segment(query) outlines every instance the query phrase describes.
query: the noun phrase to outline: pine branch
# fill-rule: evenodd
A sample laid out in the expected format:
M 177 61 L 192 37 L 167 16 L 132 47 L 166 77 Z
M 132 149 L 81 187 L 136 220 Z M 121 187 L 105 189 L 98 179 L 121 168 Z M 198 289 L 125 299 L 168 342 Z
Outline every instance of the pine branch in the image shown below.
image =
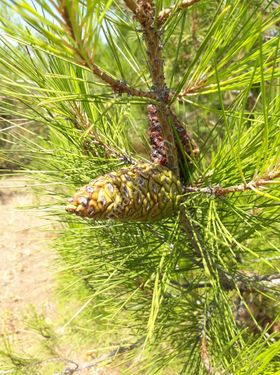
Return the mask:
M 241 371 L 236 363 L 248 355 L 254 359 L 261 346 L 256 349 L 252 339 L 234 324 L 234 306 L 238 295 L 247 307 L 256 325 L 260 325 L 261 339 L 266 346 L 265 330 L 272 320 L 270 317 L 262 324 L 248 302 L 251 294 L 260 299 L 263 295 L 268 305 L 280 295 L 280 274 L 264 274 L 262 265 L 257 265 L 256 274 L 245 271 L 245 264 L 232 267 L 235 246 L 241 248 L 251 238 L 247 259 L 249 263 L 254 255 L 264 262 L 263 254 L 277 255 L 277 226 L 280 222 L 272 198 L 279 199 L 260 190 L 273 188 L 274 195 L 280 181 L 280 171 L 267 167 L 269 159 L 275 162 L 279 143 L 277 137 L 277 91 L 272 88 L 278 76 L 276 55 L 279 48 L 275 48 L 275 58 L 272 57 L 274 44 L 262 44 L 260 59 L 256 53 L 248 56 L 246 47 L 258 45 L 254 35 L 272 23 L 272 18 L 259 23 L 254 29 L 248 20 L 254 6 L 248 8 L 241 4 L 229 9 L 222 1 L 221 12 L 216 12 L 211 2 L 203 6 L 194 7 L 202 18 L 214 16 L 208 33 L 208 19 L 199 27 L 199 39 L 205 40 L 173 93 L 167 86 L 164 72 L 164 54 L 161 44 L 166 26 L 171 33 L 175 26 L 169 44 L 190 38 L 183 23 L 176 26 L 175 18 L 200 0 L 177 0 L 168 4 L 177 4 L 163 10 L 158 17 L 152 0 L 124 0 L 128 11 L 141 28 L 144 37 L 147 65 L 140 67 L 141 53 L 135 49 L 140 46 L 138 36 L 126 41 L 123 32 L 128 25 L 126 13 L 123 20 L 121 6 L 106 15 L 105 3 L 94 2 L 93 7 L 66 0 L 51 1 L 52 7 L 58 3 L 63 20 L 57 16 L 58 25 L 54 27 L 29 12 L 18 10 L 42 38 L 37 38 L 38 48 L 49 39 L 50 47 L 43 48 L 47 53 L 53 48 L 56 53 L 43 59 L 42 48 L 34 49 L 34 67 L 29 72 L 24 58 L 16 60 L 17 54 L 7 62 L 8 73 L 15 64 L 14 89 L 11 81 L 8 92 L 14 96 L 36 92 L 30 99 L 35 120 L 37 116 L 36 105 L 38 96 L 43 110 L 69 116 L 76 129 L 72 125 L 68 135 L 69 123 L 53 121 L 55 131 L 47 142 L 40 143 L 39 155 L 32 143 L 29 153 L 34 155 L 36 168 L 50 176 L 50 181 L 60 182 L 61 189 L 54 192 L 62 197 L 70 185 L 66 186 L 61 174 L 55 172 L 69 167 L 75 172 L 81 147 L 87 150 L 85 174 L 93 168 L 100 168 L 100 160 L 115 158 L 128 161 L 125 148 L 127 139 L 122 140 L 123 129 L 116 120 L 109 129 L 99 118 L 98 93 L 95 93 L 97 104 L 86 100 L 92 82 L 84 78 L 83 69 L 69 70 L 69 64 L 60 56 L 68 50 L 73 59 L 86 67 L 87 72 L 101 81 L 105 92 L 143 97 L 156 108 L 156 116 L 151 114 L 150 123 L 155 127 L 150 141 L 156 150 L 167 147 L 155 162 L 165 165 L 165 161 L 172 170 L 180 169 L 180 174 L 188 166 L 188 160 L 197 152 L 184 126 L 171 108 L 174 101 L 199 91 L 210 92 L 206 107 L 205 102 L 198 104 L 200 116 L 218 116 L 217 100 L 212 98 L 211 90 L 205 90 L 206 82 L 202 77 L 203 71 L 209 72 L 209 82 L 218 85 L 210 65 L 212 60 L 212 42 L 215 39 L 218 48 L 221 41 L 223 49 L 218 60 L 217 79 L 221 68 L 221 90 L 247 84 L 247 89 L 237 100 L 226 97 L 227 111 L 223 107 L 223 97 L 219 98 L 226 125 L 229 125 L 234 144 L 238 142 L 239 168 L 247 168 L 248 174 L 252 165 L 258 165 L 261 171 L 247 179 L 220 179 L 217 176 L 226 176 L 232 170 L 234 159 L 231 154 L 227 157 L 229 139 L 222 128 L 211 129 L 205 124 L 197 129 L 202 139 L 205 139 L 205 165 L 210 157 L 215 180 L 206 176 L 189 185 L 181 178 L 181 183 L 186 185 L 185 196 L 194 193 L 195 202 L 180 205 L 180 223 L 169 214 L 167 222 L 133 223 L 92 223 L 90 220 L 83 225 L 65 225 L 65 233 L 58 247 L 69 271 L 73 267 L 77 278 L 100 299 L 101 306 L 110 306 L 106 319 L 118 317 L 117 322 L 106 327 L 117 334 L 122 325 L 127 330 L 126 322 L 130 317 L 130 326 L 152 334 L 159 349 L 136 370 L 156 372 L 183 364 L 190 372 L 195 368 L 202 373 L 225 374 L 226 371 Z M 137 90 L 116 78 L 123 79 L 112 70 L 104 71 L 95 62 L 99 63 L 91 49 L 95 37 L 91 24 L 100 10 L 104 14 L 108 30 L 116 31 L 109 43 L 118 42 L 119 52 L 113 47 L 118 67 L 126 61 L 122 68 L 126 77 L 126 71 L 132 67 L 137 72 L 137 82 L 148 70 L 153 89 L 135 83 L 136 86 L 148 92 Z M 97 358 L 92 358 L 84 363 L 54 358 L 53 361 L 65 362 L 58 365 L 64 375 L 97 370 L 128 353 L 126 360 L 134 359 L 144 344 L 124 344 Z M 271 218 L 272 227 L 261 226 L 261 220 L 248 220 L 237 212 L 250 212 L 254 190 L 265 196 L 266 220 Z M 255 67 L 254 73 L 263 84 L 258 88 L 254 126 L 247 126 L 247 106 L 249 92 L 256 87 L 249 67 Z M 134 193 L 128 198 L 141 210 L 150 207 L 147 197 L 164 205 L 165 199 L 151 194 L 158 188 L 148 183 L 144 186 L 142 202 Z M 203 193 L 219 197 L 240 193 L 242 201 L 236 203 L 235 210 L 230 205 L 215 206 L 214 201 L 208 202 Z M 77 153 L 73 159 L 62 151 L 45 161 L 44 151 L 62 146 L 63 150 L 73 140 L 71 150 Z M 133 184 L 124 169 L 120 177 L 124 181 L 121 192 L 124 196 Z M 36 77 L 36 67 L 41 74 L 47 70 L 46 82 L 42 79 L 42 87 Z M 212 139 L 218 152 L 211 153 L 207 148 Z M 233 20 L 232 28 L 225 35 L 223 28 Z M 183 47 L 185 53 L 192 54 L 193 48 L 188 45 Z M 238 71 L 241 83 L 231 83 Z M 29 41 L 23 32 L 13 36 Z M 139 172 L 135 181 L 146 184 Z M 118 191 L 110 182 L 104 187 Z M 180 50 L 173 56 L 180 63 Z M 5 50 L 3 49 L 0 60 L 5 62 Z M 275 69 L 265 63 L 274 61 Z M 35 366 L 46 362 L 32 361 Z M 74 98 L 82 99 L 81 107 Z M 113 115 L 119 118 L 118 107 Z M 273 359 L 266 370 L 271 371 Z M 262 19 L 261 13 L 252 19 Z M 106 201 L 98 195 L 103 206 Z M 211 306 L 218 308 L 214 315 Z M 240 124 L 235 124 L 235 119 L 240 119 Z M 164 180 L 166 187 L 173 187 Z M 271 85 L 267 86 L 271 73 Z M 241 370 L 246 372 L 245 363 Z M 113 140 L 106 138 L 112 134 Z
M 216 369 L 213 365 L 213 362 L 211 358 L 211 354 L 209 350 L 209 338 L 207 334 L 207 332 L 209 329 L 210 320 L 212 316 L 211 310 L 209 310 L 204 313 L 202 320 L 200 322 L 200 333 L 198 338 L 199 348 L 199 353 L 201 360 L 201 362 L 207 374 L 212 375 L 222 375 L 222 373 Z M 209 305 L 210 309 L 212 308 Z
M 237 286 L 240 291 L 255 292 L 266 292 L 270 290 L 276 291 L 275 288 L 276 286 L 280 286 L 280 274 L 271 274 L 265 275 L 251 274 L 247 274 L 243 272 L 239 272 L 232 276 L 220 271 L 219 272 L 221 285 L 227 290 L 234 290 Z M 189 282 L 180 283 L 172 279 L 169 284 L 180 289 L 190 290 L 191 289 L 201 289 L 214 287 L 211 283 L 207 282 L 200 282 L 196 284 Z
M 211 283 L 207 282 L 200 282 L 196 284 L 194 284 L 191 282 L 187 282 L 181 283 L 175 280 L 171 280 L 170 283 L 171 286 L 176 287 L 179 289 L 189 289 L 187 290 L 194 289 L 202 289 L 212 287 Z
M 101 363 L 106 361 L 126 352 L 133 350 L 140 346 L 145 340 L 145 338 L 141 338 L 131 345 L 125 346 L 120 345 L 115 349 L 106 354 L 102 355 L 93 361 L 88 363 L 78 364 L 77 362 L 67 358 L 49 358 L 45 360 L 38 361 L 34 361 L 34 363 L 27 364 L 24 368 L 26 369 L 35 367 L 45 365 L 49 363 L 57 363 L 61 362 L 71 364 L 74 366 L 72 367 L 68 367 L 63 370 L 64 371 L 58 375 L 72 375 L 77 372 L 80 372 L 84 370 L 88 370 L 95 367 Z M 16 369 L 11 369 L 9 370 L 0 370 L 0 375 L 16 373 Z
M 190 82 L 188 86 L 181 92 L 177 95 L 178 100 L 182 100 L 185 96 L 189 96 L 193 95 L 197 93 L 202 89 L 204 88 L 208 78 L 204 77 L 194 82 Z
M 25 366 L 21 366 L 21 369 L 25 370 L 32 369 L 32 368 L 48 364 L 49 363 L 60 363 L 58 362 L 67 363 L 71 363 L 74 367 L 75 365 L 75 370 L 79 368 L 78 367 L 79 365 L 74 361 L 70 359 L 66 358 L 47 358 L 49 359 L 39 361 L 35 361 L 32 363 L 26 364 Z M 16 368 L 12 369 L 6 370 L 0 370 L 0 375 L 13 374 L 17 373 L 18 369 Z M 65 372 L 65 375 L 70 375 L 74 372 Z
M 137 5 L 134 0 L 124 0 L 124 2 L 129 9 L 136 15 L 137 9 Z
M 142 27 L 143 36 L 145 41 L 147 57 L 151 77 L 153 84 L 153 90 L 159 103 L 157 106 L 158 115 L 162 129 L 162 135 L 165 141 L 167 151 L 166 155 L 167 161 L 167 166 L 179 177 L 179 169 L 178 158 L 172 126 L 172 114 L 169 103 L 170 99 L 169 91 L 166 85 L 164 70 L 164 61 L 162 53 L 162 48 L 161 31 L 156 27 L 155 10 L 154 4 L 152 0 L 141 0 L 136 3 L 130 0 L 124 0 L 126 6 L 133 12 L 136 19 Z
M 259 292 L 266 292 L 271 291 L 275 292 L 279 295 L 280 291 L 276 290 L 275 287 L 280 285 L 280 274 L 259 275 L 257 274 L 247 274 L 244 272 L 239 272 L 232 276 L 224 273 L 222 274 L 220 279 L 222 284 L 224 288 L 228 290 L 234 290 L 237 286 L 240 291 Z
M 201 360 L 205 369 L 208 374 L 213 375 L 221 375 L 221 373 L 214 368 L 213 367 L 210 360 L 210 354 L 208 348 L 207 338 L 204 331 L 200 340 L 200 351 L 199 349 Z
M 166 8 L 161 11 L 158 16 L 157 23 L 160 27 L 161 26 L 176 12 L 178 12 L 186 9 L 192 5 L 200 1 L 201 0 L 183 0 L 180 4 Z
M 140 346 L 144 341 L 144 338 L 138 339 L 135 343 L 128 346 L 118 346 L 118 348 L 109 352 L 109 353 L 103 355 L 91 362 L 82 364 L 80 365 L 75 363 L 75 368 L 67 368 L 59 375 L 72 375 L 77 372 L 80 372 L 84 370 L 88 370 L 95 367 L 101 363 L 106 361 L 126 352 L 133 350 Z
M 259 189 L 265 187 L 266 185 L 273 184 L 275 179 L 280 178 L 280 173 L 279 169 L 274 171 L 270 172 L 260 178 L 256 178 L 247 183 L 244 183 L 224 188 L 218 185 L 213 187 L 193 187 L 189 186 L 184 189 L 186 193 L 196 193 L 209 194 L 213 196 L 224 196 L 231 193 L 242 192 L 249 190 L 256 191 L 254 190 Z
M 153 89 L 159 103 L 154 110 L 157 112 L 157 123 L 156 130 L 153 125 L 150 136 L 152 141 L 153 151 L 152 160 L 156 160 L 161 164 L 167 166 L 174 171 L 177 176 L 179 176 L 179 164 L 178 157 L 182 156 L 173 132 L 172 124 L 177 131 L 179 138 L 188 156 L 197 155 L 199 150 L 196 144 L 187 133 L 184 127 L 170 108 L 170 103 L 172 96 L 169 89 L 167 88 L 164 71 L 164 61 L 162 51 L 161 29 L 157 23 L 158 21 L 155 17 L 155 8 L 152 0 L 143 0 L 136 3 L 132 0 L 124 0 L 125 4 L 133 13 L 136 20 L 140 23 L 146 45 L 147 58 L 153 85 Z M 154 124 L 154 115 L 149 112 L 149 123 Z M 158 139 L 155 142 L 151 137 L 156 135 Z M 156 143 L 159 143 L 158 148 Z
M 131 156 L 124 154 L 112 147 L 107 144 L 102 140 L 97 132 L 92 128 L 92 124 L 85 118 L 84 114 L 79 110 L 78 106 L 75 106 L 74 116 L 75 120 L 72 120 L 76 128 L 86 133 L 88 137 L 84 142 L 84 148 L 87 150 L 91 150 L 93 144 L 97 146 L 103 150 L 108 157 L 116 158 L 129 164 L 134 164 L 134 161 Z
M 157 100 L 156 96 L 154 92 L 145 92 L 141 90 L 139 90 L 126 84 L 126 83 L 122 81 L 116 80 L 111 76 L 105 72 L 100 69 L 95 63 L 93 63 L 92 59 L 88 59 L 90 60 L 83 60 L 83 64 L 92 70 L 93 73 L 110 86 L 115 93 L 120 94 L 125 93 L 130 96 L 140 97 L 147 98 L 154 100 Z
M 153 86 L 159 102 L 157 106 L 157 113 L 162 130 L 162 137 L 165 142 L 164 145 L 166 149 L 166 165 L 173 170 L 176 175 L 179 176 L 179 165 L 175 139 L 171 125 L 176 117 L 172 112 L 169 104 L 171 97 L 165 82 L 164 67 L 164 62 L 162 53 L 161 30 L 156 28 L 155 11 L 152 0 L 144 0 L 140 1 L 136 4 L 134 1 L 124 0 L 128 8 L 133 12 L 135 17 L 141 25 L 144 38 L 146 44 L 147 54 Z M 206 257 L 209 268 L 212 270 L 211 262 L 206 252 L 203 248 L 202 240 L 199 238 L 199 234 L 192 226 L 183 208 L 181 210 L 181 222 L 197 255 L 201 257 Z
M 85 57 L 84 55 L 87 51 L 82 45 L 80 40 L 77 39 L 66 4 L 65 0 L 61 0 L 60 5 L 57 9 L 60 13 L 65 23 L 65 28 L 68 34 L 74 42 L 74 47 L 72 47 L 73 51 L 77 55 L 79 59 L 79 63 L 90 69 L 99 79 L 111 87 L 114 93 L 121 94 L 125 93 L 130 96 L 141 97 L 156 100 L 156 96 L 154 92 L 147 92 L 139 90 L 134 87 L 129 86 L 126 82 L 118 80 L 114 78 L 106 72 L 101 69 L 98 65 L 94 63 L 93 59 L 88 53 Z M 83 53 L 80 53 L 82 49 Z
M 278 274 L 263 275 L 259 275 L 255 274 L 251 276 L 251 278 L 254 282 L 255 281 L 271 282 L 276 285 L 280 284 L 280 274 L 276 273 Z
M 198 258 L 203 259 L 204 261 L 205 266 L 208 268 L 208 272 L 212 274 L 214 278 L 215 276 L 216 278 L 216 271 L 211 259 L 209 253 L 205 247 L 204 242 L 199 231 L 193 224 L 189 218 L 187 212 L 184 207 L 181 207 L 180 212 L 180 222 L 183 230 L 186 234 L 188 238 L 192 248 L 196 254 Z

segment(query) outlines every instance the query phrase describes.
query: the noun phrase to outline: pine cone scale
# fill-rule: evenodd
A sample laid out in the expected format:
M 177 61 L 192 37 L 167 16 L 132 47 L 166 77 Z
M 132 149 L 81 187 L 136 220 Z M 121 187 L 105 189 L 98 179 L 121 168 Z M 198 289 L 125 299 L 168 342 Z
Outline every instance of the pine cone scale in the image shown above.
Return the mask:
M 118 171 L 97 178 L 84 187 L 78 190 L 70 201 L 71 203 L 65 208 L 69 212 L 74 213 L 82 217 L 88 217 L 97 220 L 104 220 L 111 219 L 123 221 L 134 220 L 143 222 L 157 220 L 173 215 L 179 207 L 180 199 L 182 192 L 181 184 L 171 170 L 156 164 L 143 163 L 127 168 L 123 168 Z

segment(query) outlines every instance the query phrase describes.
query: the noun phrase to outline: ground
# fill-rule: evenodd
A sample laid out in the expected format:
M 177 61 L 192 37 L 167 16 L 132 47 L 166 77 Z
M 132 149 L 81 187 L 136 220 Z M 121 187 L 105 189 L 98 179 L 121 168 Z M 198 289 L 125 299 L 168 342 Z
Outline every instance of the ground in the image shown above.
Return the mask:
M 53 316 L 56 308 L 52 296 L 52 291 L 54 286 L 53 267 L 55 255 L 50 249 L 50 239 L 52 236 L 51 231 L 43 231 L 49 223 L 39 215 L 39 213 L 28 208 L 34 204 L 35 197 L 30 193 L 26 193 L 24 188 L 25 182 L 23 179 L 9 178 L 11 179 L 0 180 L 0 220 L 2 228 L 0 236 L 0 285 L 1 289 L 0 310 L 0 320 L 2 323 L 1 332 L 11 335 L 15 334 L 24 339 L 26 333 L 21 326 L 22 319 L 28 307 L 32 305 L 35 306 L 38 312 L 43 312 L 49 317 Z
M 39 211 L 30 208 L 38 203 L 37 197 L 27 189 L 25 179 L 21 177 L 17 178 L 0 179 L 0 221 L 1 225 L 0 240 L 0 339 L 7 338 L 15 346 L 17 351 L 27 352 L 38 340 L 38 333 L 32 329 L 32 324 L 28 323 L 29 316 L 43 316 L 45 322 L 53 322 L 59 318 L 55 294 L 56 286 L 56 256 L 51 244 L 54 236 L 53 224 L 46 220 Z M 112 370 L 92 369 L 79 372 L 79 374 L 117 374 Z M 66 357 L 70 354 L 65 347 L 57 346 L 54 355 Z M 79 354 L 72 354 L 71 359 L 84 362 L 85 358 Z M 0 362 L 0 375 L 1 373 L 1 360 Z

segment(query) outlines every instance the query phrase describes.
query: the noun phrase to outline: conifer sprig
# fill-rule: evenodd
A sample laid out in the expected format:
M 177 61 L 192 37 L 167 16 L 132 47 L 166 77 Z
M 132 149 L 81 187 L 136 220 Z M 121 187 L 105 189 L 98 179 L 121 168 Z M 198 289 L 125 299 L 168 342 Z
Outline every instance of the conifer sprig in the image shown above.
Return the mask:
M 184 0 L 175 5 L 174 5 L 170 7 L 162 9 L 159 13 L 157 20 L 157 24 L 160 26 L 161 26 L 166 22 L 167 22 L 169 18 L 175 14 L 177 12 L 179 12 L 188 8 L 192 5 L 200 1 L 201 0 Z
M 10 159 L 36 179 L 34 183 L 44 196 L 49 194 L 56 203 L 39 207 L 42 212 L 55 216 L 61 224 L 56 246 L 61 258 L 61 268 L 66 279 L 63 291 L 72 300 L 77 299 L 77 310 L 63 322 L 66 332 L 76 321 L 75 333 L 102 342 L 102 353 L 109 353 L 118 346 L 132 348 L 114 358 L 124 374 L 180 373 L 184 374 L 229 373 L 237 375 L 275 373 L 279 367 L 279 232 L 279 110 L 279 10 L 268 0 L 255 1 L 227 0 L 216 3 L 205 0 L 181 10 L 183 2 L 161 1 L 53 1 L 36 0 L 36 8 L 27 1 L 5 1 L 11 14 L 10 18 L 1 14 L 0 77 L 0 117 L 4 127 L 0 137 L 7 147 L 2 152 L 5 159 Z M 132 170 L 141 164 L 150 165 L 150 146 L 164 146 L 167 142 L 168 166 L 177 168 L 176 180 L 185 185 L 184 197 L 174 211 L 163 220 L 147 221 L 92 220 L 74 217 L 64 212 L 65 201 L 78 188 L 101 176 L 108 176 L 120 170 Z M 159 132 L 147 140 L 147 105 L 156 106 Z M 137 180 L 142 171 L 132 173 L 139 184 L 153 181 L 149 174 Z M 16 368 L 20 372 L 32 371 L 6 360 L 5 369 Z M 145 191 L 153 203 L 157 204 L 151 184 Z M 198 141 L 200 152 L 196 157 L 193 135 Z M 169 13 L 164 23 L 158 23 L 159 15 Z M 195 41 L 191 27 L 195 15 Z M 125 182 L 118 185 L 127 194 Z M 181 137 L 175 128 L 186 130 Z M 154 141 L 160 133 L 163 143 Z M 143 194 L 142 201 L 148 204 L 147 195 Z M 141 339 L 141 345 L 133 347 Z

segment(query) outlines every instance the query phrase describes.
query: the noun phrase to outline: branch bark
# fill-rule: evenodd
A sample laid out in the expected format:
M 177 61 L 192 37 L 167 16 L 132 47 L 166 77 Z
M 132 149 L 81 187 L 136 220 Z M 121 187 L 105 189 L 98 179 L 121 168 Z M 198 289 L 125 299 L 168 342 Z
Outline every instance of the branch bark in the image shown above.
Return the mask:
M 77 105 L 74 104 L 74 111 L 73 115 L 76 120 L 70 119 L 74 124 L 77 129 L 84 132 L 88 134 L 88 136 L 84 142 L 84 147 L 87 151 L 91 151 L 93 144 L 101 148 L 108 157 L 112 157 L 120 160 L 129 164 L 134 164 L 135 162 L 131 156 L 127 155 L 116 149 L 110 146 L 102 140 L 98 133 L 92 128 L 92 124 L 88 121 L 80 110 Z
M 200 354 L 201 360 L 205 369 L 208 374 L 213 375 L 221 375 L 221 373 L 214 368 L 211 363 L 209 350 L 208 349 L 208 344 L 206 335 L 203 331 L 202 337 L 200 339 Z
M 125 93 L 130 96 L 133 96 L 147 98 L 154 100 L 158 100 L 154 92 L 145 91 L 139 90 L 126 84 L 125 82 L 121 81 L 115 79 L 96 65 L 92 60 L 87 61 L 83 60 L 83 64 L 92 70 L 93 73 L 101 79 L 101 80 L 109 85 L 115 93 L 120 94 Z
M 72 375 L 77 372 L 80 372 L 84 370 L 88 370 L 92 368 L 97 367 L 100 363 L 110 360 L 108 359 L 112 359 L 118 355 L 134 349 L 138 347 L 143 343 L 144 343 L 144 338 L 139 339 L 139 340 L 132 344 L 127 346 L 123 346 L 119 345 L 117 349 L 113 350 L 110 352 L 99 357 L 91 362 L 86 363 L 82 364 L 79 365 L 75 363 L 75 368 L 67 368 L 59 375 Z
M 200 1 L 201 0 L 184 0 L 178 5 L 173 6 L 164 9 L 159 13 L 157 21 L 158 25 L 162 26 L 169 18 L 170 16 L 176 12 L 178 12 L 186 9 L 192 5 Z
M 196 187 L 188 186 L 183 190 L 187 193 L 196 193 L 209 194 L 215 196 L 224 196 L 231 193 L 242 192 L 249 190 L 253 191 L 260 188 L 267 186 L 265 185 L 273 184 L 275 179 L 280 178 L 280 171 L 278 170 L 269 172 L 260 178 L 256 178 L 247 183 L 243 183 L 241 184 L 228 187 L 222 187 L 218 185 L 211 187 Z
M 136 15 L 137 7 L 137 5 L 135 1 L 133 0 L 124 0 L 125 5 L 126 3 L 127 8 L 131 10 L 134 14 L 135 15 Z
M 109 74 L 103 70 L 97 65 L 94 62 L 91 56 L 87 55 L 86 58 L 81 52 L 81 41 L 77 39 L 66 4 L 65 0 L 60 0 L 60 7 L 57 8 L 63 19 L 65 23 L 65 28 L 68 34 L 74 42 L 74 47 L 71 46 L 74 52 L 79 58 L 79 63 L 85 66 L 91 70 L 99 79 L 111 87 L 114 93 L 121 94 L 125 93 L 130 96 L 134 96 L 139 97 L 148 98 L 153 100 L 157 100 L 155 93 L 151 91 L 143 91 L 138 89 L 134 87 L 129 86 L 126 82 L 121 81 L 114 78 Z M 133 0 L 129 1 L 129 3 L 133 3 Z M 83 49 L 83 51 L 87 49 Z
M 167 160 L 167 166 L 179 177 L 179 168 L 177 151 L 172 126 L 173 121 L 172 114 L 169 103 L 170 99 L 169 91 L 166 85 L 164 70 L 164 61 L 162 51 L 161 31 L 157 26 L 157 20 L 155 17 L 155 7 L 152 0 L 139 0 L 137 3 L 132 0 L 124 0 L 125 4 L 133 13 L 135 18 L 141 25 L 144 39 L 146 46 L 147 58 L 151 77 L 153 85 L 153 91 L 159 104 L 157 104 L 157 112 L 162 129 L 162 135 L 165 141 L 167 152 L 166 156 Z
M 248 275 L 243 272 L 239 272 L 232 276 L 227 274 L 224 272 L 219 272 L 220 280 L 221 284 L 225 290 L 233 290 L 237 288 L 242 292 L 267 292 L 269 291 L 276 292 L 279 296 L 280 290 L 275 289 L 275 287 L 280 287 L 280 274 L 272 274 L 264 275 L 252 274 L 248 274 Z M 184 289 L 188 290 L 197 289 L 211 288 L 212 284 L 208 282 L 201 282 L 194 284 L 191 282 L 180 283 L 174 280 L 170 280 L 170 285 L 178 288 L 179 289 Z
M 271 274 L 265 275 L 251 274 L 247 274 L 244 272 L 239 272 L 231 276 L 223 272 L 220 276 L 221 283 L 225 289 L 230 290 L 236 289 L 236 287 L 242 292 L 261 292 L 261 293 L 270 291 L 276 293 L 279 297 L 280 293 L 280 290 L 276 289 L 275 287 L 280 285 L 280 274 Z

